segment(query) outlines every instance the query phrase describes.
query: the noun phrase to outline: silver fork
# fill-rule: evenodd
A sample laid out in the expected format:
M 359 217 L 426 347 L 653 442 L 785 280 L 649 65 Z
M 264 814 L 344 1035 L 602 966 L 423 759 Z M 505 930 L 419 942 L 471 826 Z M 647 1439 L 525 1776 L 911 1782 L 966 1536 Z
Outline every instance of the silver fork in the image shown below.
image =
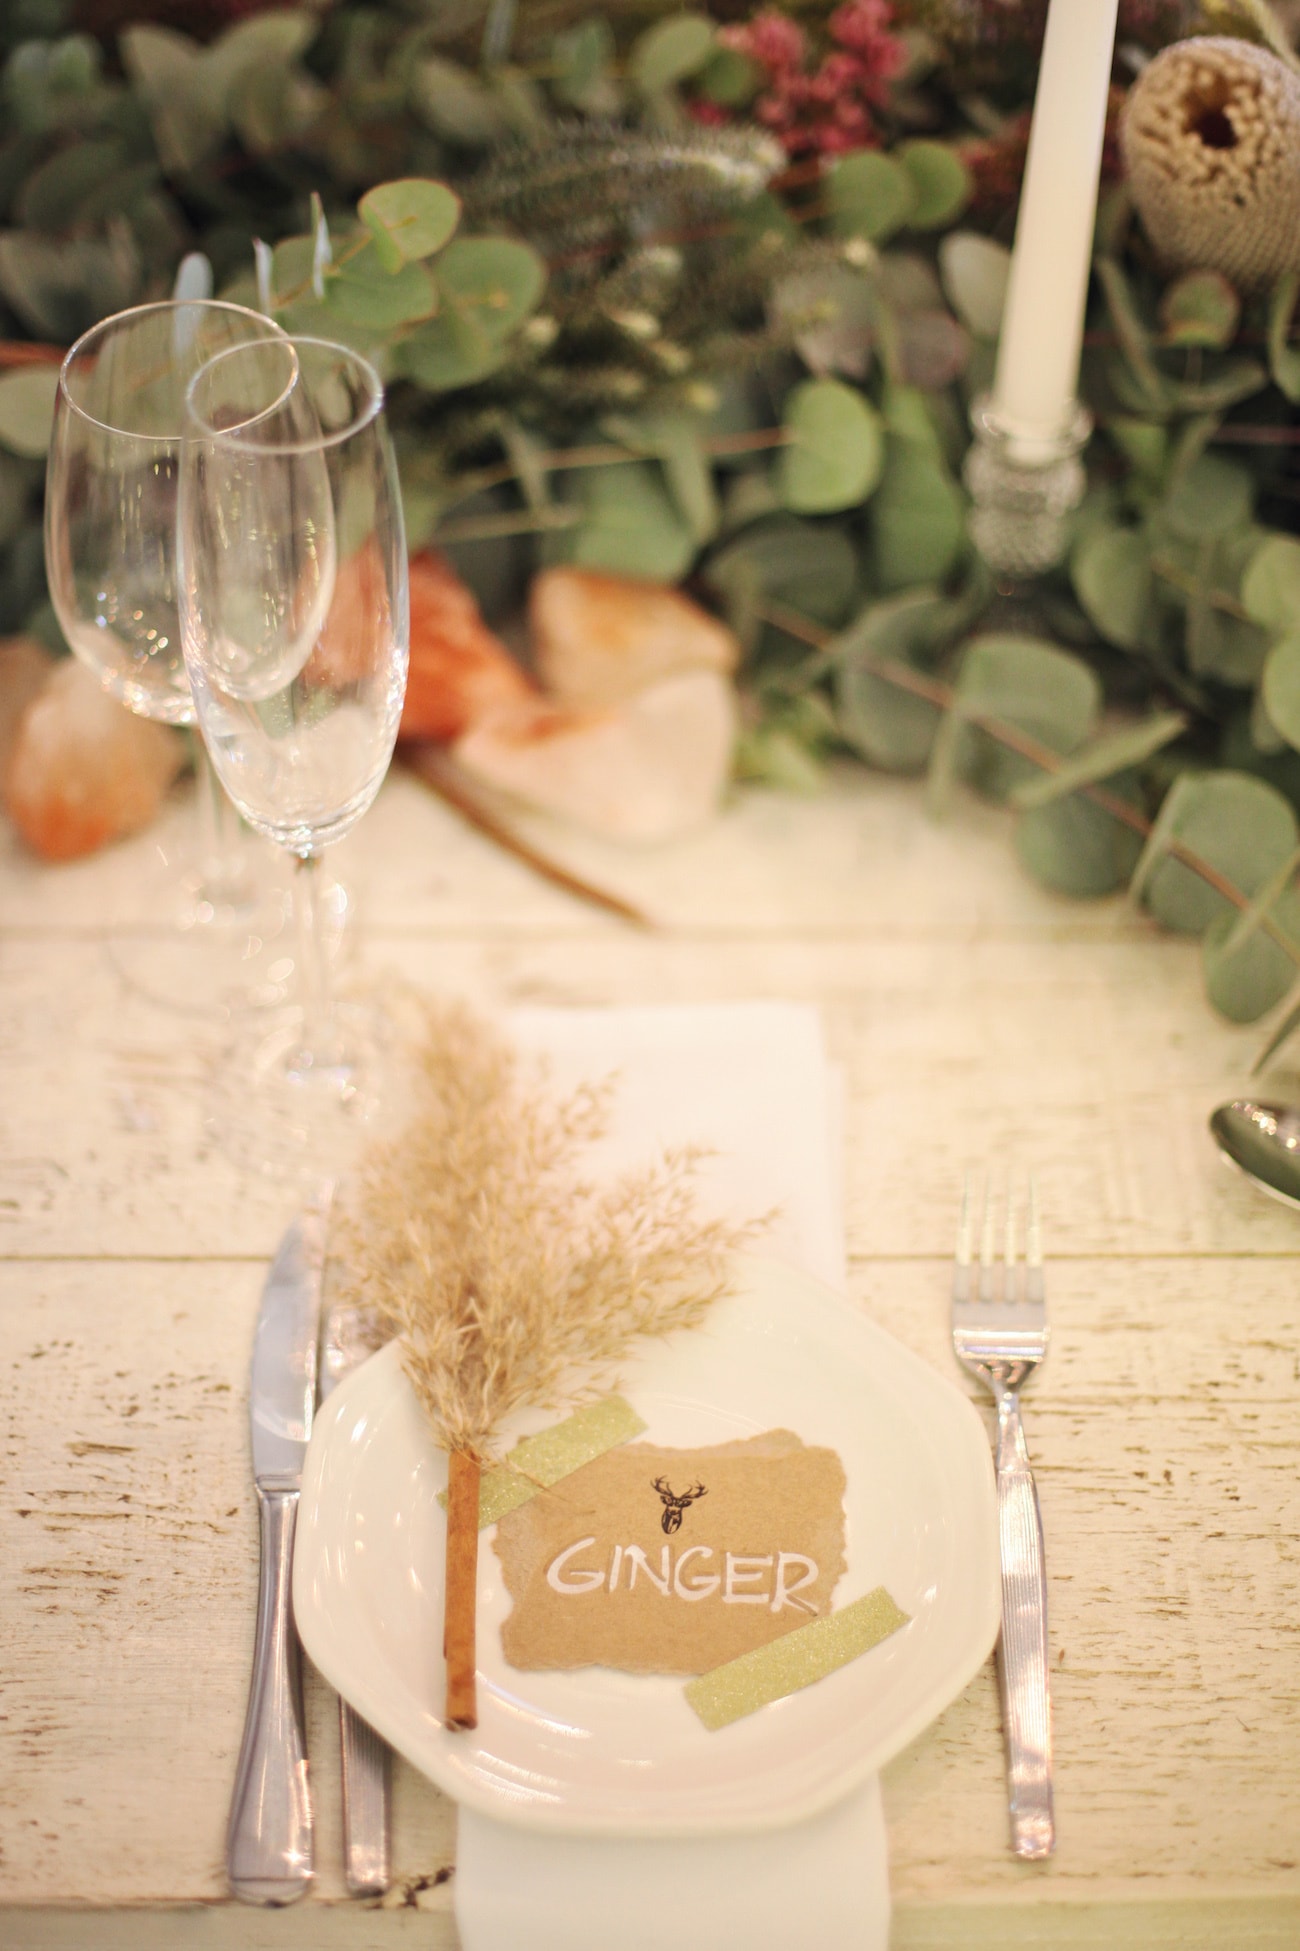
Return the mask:
M 990 1183 L 985 1185 L 978 1268 L 973 1267 L 970 1175 L 964 1185 L 952 1290 L 952 1333 L 956 1357 L 991 1390 L 997 1405 L 996 1473 L 1001 1565 L 1002 1623 L 998 1665 L 1006 1740 L 1012 1843 L 1018 1857 L 1037 1860 L 1050 1856 L 1055 1844 L 1044 1548 L 1040 1509 L 1020 1416 L 1019 1389 L 1046 1354 L 1048 1342 L 1037 1184 L 1029 1177 L 1024 1261 L 1018 1260 L 1014 1201 L 1008 1184 L 1001 1278 L 996 1265 L 996 1218 Z

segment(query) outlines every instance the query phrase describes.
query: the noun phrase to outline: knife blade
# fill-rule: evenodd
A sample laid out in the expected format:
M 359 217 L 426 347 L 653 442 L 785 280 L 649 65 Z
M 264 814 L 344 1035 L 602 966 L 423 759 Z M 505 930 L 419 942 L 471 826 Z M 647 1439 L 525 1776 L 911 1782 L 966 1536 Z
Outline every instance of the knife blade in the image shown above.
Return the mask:
M 343 1802 L 345 1874 L 349 1893 L 356 1895 L 381 1895 L 390 1883 L 391 1752 L 386 1742 L 340 1697 L 340 1747 Z M 341 1301 L 328 1301 L 321 1338 L 319 1391 L 322 1404 L 350 1371 L 369 1357 L 377 1345 L 371 1322 L 362 1311 Z
M 227 1834 L 227 1871 L 232 1892 L 246 1902 L 283 1906 L 303 1895 L 313 1876 L 313 1822 L 303 1717 L 300 1652 L 292 1618 L 290 1573 L 303 1466 L 316 1401 L 317 1349 L 327 1218 L 332 1188 L 322 1188 L 316 1199 L 287 1229 L 265 1283 L 255 1331 L 250 1394 L 252 1463 L 259 1508 L 260 1550 L 258 1605 L 250 1692 Z

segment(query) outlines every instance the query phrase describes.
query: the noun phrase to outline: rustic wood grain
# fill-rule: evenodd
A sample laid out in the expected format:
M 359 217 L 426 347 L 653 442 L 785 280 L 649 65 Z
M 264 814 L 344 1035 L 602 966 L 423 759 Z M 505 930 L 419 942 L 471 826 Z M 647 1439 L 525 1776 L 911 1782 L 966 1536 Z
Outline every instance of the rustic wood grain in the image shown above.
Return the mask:
M 1300 1943 L 1300 1496 L 1295 1465 L 1300 1374 L 1300 1222 L 1222 1169 L 1204 1130 L 1208 1109 L 1243 1086 L 1261 1034 L 1218 1023 L 1202 997 L 1195 946 L 1158 935 L 1120 904 L 1068 905 L 1030 887 L 1011 859 L 1003 817 L 980 809 L 951 829 L 925 824 L 911 788 L 855 775 L 813 803 L 752 792 L 696 841 L 628 854 L 545 827 L 546 846 L 656 918 L 654 937 L 584 908 L 495 851 L 411 782 L 395 778 L 339 857 L 363 918 L 355 983 L 411 982 L 497 1006 L 779 997 L 815 1003 L 847 1083 L 846 1194 L 853 1297 L 961 1388 L 946 1339 L 946 1259 L 963 1165 L 993 1152 L 1037 1164 L 1043 1185 L 1053 1348 L 1026 1399 L 1049 1551 L 1060 1849 L 1045 1870 L 1009 1858 L 996 1690 L 990 1668 L 885 1775 L 897 1951 L 1283 1950 Z M 246 1458 L 246 1376 L 253 1312 L 292 1195 L 240 1173 L 203 1135 L 202 1094 L 225 1033 L 132 994 L 113 971 L 104 943 L 140 924 L 134 898 L 150 848 L 178 833 L 180 808 L 158 832 L 72 868 L 44 869 L 0 845 L 0 1474 L 0 1943 L 17 1951 L 422 1946 L 453 1951 L 454 1810 L 411 1770 L 397 1769 L 394 1909 L 342 1901 L 334 1701 L 314 1678 L 307 1698 L 320 1818 L 319 1893 L 270 1918 L 226 1900 L 222 1841 L 251 1653 L 256 1521 Z

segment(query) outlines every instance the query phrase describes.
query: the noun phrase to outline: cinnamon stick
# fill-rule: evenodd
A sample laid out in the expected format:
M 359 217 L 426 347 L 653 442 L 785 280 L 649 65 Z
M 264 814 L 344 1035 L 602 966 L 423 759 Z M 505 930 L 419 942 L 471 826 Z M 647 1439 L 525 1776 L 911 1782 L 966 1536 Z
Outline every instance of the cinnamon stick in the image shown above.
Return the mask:
M 477 1724 L 476 1689 L 476 1594 L 479 1521 L 480 1465 L 465 1451 L 450 1452 L 447 1500 L 444 1617 L 444 1652 L 446 1664 L 445 1726 L 449 1729 L 473 1729 Z

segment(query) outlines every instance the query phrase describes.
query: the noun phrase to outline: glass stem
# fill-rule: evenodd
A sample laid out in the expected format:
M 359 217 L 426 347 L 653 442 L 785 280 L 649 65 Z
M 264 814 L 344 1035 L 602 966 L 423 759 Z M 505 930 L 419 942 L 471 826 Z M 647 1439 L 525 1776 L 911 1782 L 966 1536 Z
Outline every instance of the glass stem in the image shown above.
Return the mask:
M 197 812 L 199 824 L 199 860 L 200 894 L 215 907 L 236 903 L 243 891 L 244 871 L 238 815 L 218 779 L 201 736 L 196 731 L 193 735 Z
M 298 974 L 298 998 L 302 1013 L 302 1045 L 304 1050 L 329 1062 L 325 1045 L 331 1040 L 331 1004 L 329 971 L 320 912 L 321 856 L 318 852 L 295 856 L 293 903 L 296 919 Z

